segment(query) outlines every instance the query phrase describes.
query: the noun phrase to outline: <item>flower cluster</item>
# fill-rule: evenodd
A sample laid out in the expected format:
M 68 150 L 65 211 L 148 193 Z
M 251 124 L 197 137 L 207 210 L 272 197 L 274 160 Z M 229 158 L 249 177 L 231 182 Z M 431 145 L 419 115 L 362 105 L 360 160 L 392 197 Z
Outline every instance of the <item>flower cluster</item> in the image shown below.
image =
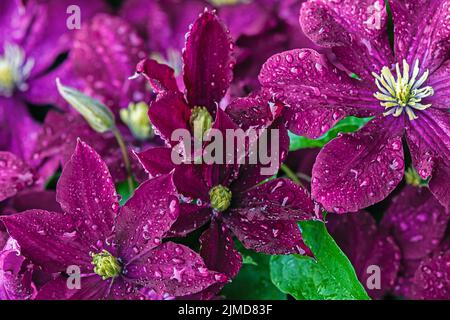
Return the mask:
M 2 1 L 0 12 L 0 300 L 99 300 L 235 299 L 332 298 L 365 298 L 450 299 L 450 245 L 448 231 L 450 216 L 450 0 L 340 0 L 229 0 L 126 0 L 118 1 L 96 0 Z

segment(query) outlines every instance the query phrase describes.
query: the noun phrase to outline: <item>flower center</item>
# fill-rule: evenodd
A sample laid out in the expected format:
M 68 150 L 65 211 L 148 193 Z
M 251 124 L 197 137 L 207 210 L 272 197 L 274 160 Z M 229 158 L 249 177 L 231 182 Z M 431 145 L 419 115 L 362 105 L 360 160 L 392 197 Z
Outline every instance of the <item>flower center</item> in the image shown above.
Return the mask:
M 202 107 L 196 106 L 198 107 L 194 107 L 191 111 L 190 123 L 191 127 L 192 128 L 194 133 L 194 137 L 198 139 L 202 139 L 205 132 L 209 130 L 211 128 L 212 124 L 212 117 L 206 108 L 207 107 Z
M 403 74 L 398 63 L 396 65 L 396 71 L 397 77 L 396 79 L 387 66 L 382 68 L 381 75 L 372 72 L 379 91 L 373 95 L 380 101 L 381 106 L 384 106 L 387 111 L 383 113 L 384 116 L 391 115 L 398 117 L 405 111 L 411 121 L 418 118 L 414 110 L 424 110 L 430 107 L 432 104 L 421 104 L 422 99 L 433 95 L 435 90 L 430 86 L 426 86 L 422 87 L 429 75 L 429 70 L 426 71 L 418 78 L 420 70 L 419 65 L 419 61 L 417 60 L 411 73 L 410 70 L 410 65 L 403 59 Z
M 232 193 L 228 188 L 221 185 L 216 185 L 218 186 L 213 187 L 209 192 L 211 206 L 216 210 L 220 212 L 222 212 L 228 209 L 231 203 L 232 197 Z
M 34 59 L 26 59 L 24 51 L 18 45 L 7 43 L 4 46 L 4 52 L 2 56 L 0 56 L 0 95 L 9 97 L 13 94 L 15 87 L 24 92 L 28 87 L 25 81 L 29 76 L 34 64 Z
M 119 262 L 116 257 L 112 256 L 108 251 L 104 250 L 101 252 L 96 254 L 92 254 L 92 263 L 94 266 L 94 272 L 100 276 L 105 280 L 116 277 L 120 274 L 121 270 L 121 266 Z
M 120 109 L 120 117 L 123 122 L 128 126 L 132 133 L 137 139 L 144 140 L 151 138 L 153 135 L 151 124 L 149 119 L 148 112 L 149 106 L 144 102 L 136 103 L 130 103 L 126 109 Z

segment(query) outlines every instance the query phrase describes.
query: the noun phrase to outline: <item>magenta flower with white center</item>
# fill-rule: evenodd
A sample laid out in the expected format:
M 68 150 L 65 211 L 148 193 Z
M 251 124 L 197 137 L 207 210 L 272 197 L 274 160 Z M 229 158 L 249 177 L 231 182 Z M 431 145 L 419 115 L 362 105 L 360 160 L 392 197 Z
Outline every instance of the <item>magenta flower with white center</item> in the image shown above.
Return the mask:
M 394 26 L 394 50 L 390 48 L 387 30 L 388 16 L 384 1 L 346 0 L 337 2 L 321 0 L 310 0 L 302 5 L 300 20 L 304 32 L 319 45 L 331 48 L 336 57 L 340 69 L 334 65 L 324 56 L 310 49 L 291 50 L 271 57 L 262 68 L 259 78 L 264 87 L 287 105 L 285 117 L 292 132 L 314 138 L 320 136 L 341 119 L 349 115 L 375 117 L 357 133 L 340 135 L 321 150 L 313 169 L 312 196 L 328 210 L 340 213 L 356 211 L 383 200 L 401 181 L 405 168 L 403 144 L 405 140 L 411 153 L 414 167 L 423 179 L 430 178 L 429 189 L 444 206 L 449 206 L 450 138 L 450 120 L 448 112 L 449 90 L 448 82 L 449 70 L 449 39 L 450 35 L 448 16 L 450 2 L 446 0 L 414 1 L 390 1 Z

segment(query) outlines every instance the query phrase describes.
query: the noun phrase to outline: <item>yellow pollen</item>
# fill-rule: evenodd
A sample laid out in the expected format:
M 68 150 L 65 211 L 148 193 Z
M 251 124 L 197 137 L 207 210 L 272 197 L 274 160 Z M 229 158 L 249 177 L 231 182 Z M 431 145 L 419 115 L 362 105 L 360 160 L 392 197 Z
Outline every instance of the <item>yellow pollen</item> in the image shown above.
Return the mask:
M 435 95 L 432 86 L 422 86 L 428 78 L 429 74 L 428 69 L 418 78 L 420 70 L 419 63 L 417 59 L 413 69 L 410 73 L 410 66 L 404 59 L 402 73 L 398 62 L 395 67 L 396 71 L 396 78 L 388 67 L 383 67 L 380 75 L 372 73 L 375 78 L 375 82 L 379 90 L 373 95 L 380 101 L 380 105 L 385 107 L 386 111 L 382 114 L 385 116 L 392 115 L 398 117 L 405 111 L 408 116 L 409 120 L 414 120 L 418 118 L 414 111 L 428 109 L 432 104 L 421 104 L 422 99 Z

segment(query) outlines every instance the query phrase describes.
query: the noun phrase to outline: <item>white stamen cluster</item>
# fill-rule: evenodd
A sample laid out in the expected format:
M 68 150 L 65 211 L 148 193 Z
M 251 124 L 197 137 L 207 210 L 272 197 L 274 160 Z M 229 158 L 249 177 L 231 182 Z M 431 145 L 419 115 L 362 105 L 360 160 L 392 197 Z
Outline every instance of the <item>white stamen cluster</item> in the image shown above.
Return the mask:
M 420 70 L 419 63 L 417 59 L 411 74 L 409 64 L 403 59 L 403 73 L 401 72 L 399 63 L 396 64 L 396 71 L 397 77 L 396 79 L 388 67 L 383 67 L 380 75 L 372 73 L 379 91 L 374 94 L 375 98 L 381 101 L 380 103 L 387 111 L 383 113 L 385 116 L 392 115 L 398 118 L 405 110 L 410 120 L 414 120 L 418 118 L 414 110 L 424 110 L 430 107 L 432 104 L 421 104 L 422 99 L 433 95 L 435 90 L 430 86 L 421 87 L 428 78 L 429 74 L 428 70 L 423 73 L 420 78 L 418 78 Z

